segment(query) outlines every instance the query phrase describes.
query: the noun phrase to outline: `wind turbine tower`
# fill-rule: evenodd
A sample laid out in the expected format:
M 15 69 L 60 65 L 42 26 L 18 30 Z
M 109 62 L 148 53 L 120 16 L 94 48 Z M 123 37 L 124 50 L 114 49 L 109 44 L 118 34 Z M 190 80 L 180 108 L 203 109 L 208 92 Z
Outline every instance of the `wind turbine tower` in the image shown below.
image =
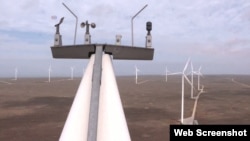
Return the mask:
M 194 98 L 193 93 L 194 88 L 193 85 L 193 73 L 194 75 L 193 67 L 193 63 L 191 61 L 191 99 L 193 99 Z
M 166 68 L 166 73 L 165 71 L 166 78 L 165 79 L 167 83 L 168 80 L 168 72 L 169 72 L 167 68 L 167 65 Z
M 193 125 L 197 125 L 199 121 L 195 120 L 195 115 L 197 106 L 197 102 L 199 97 L 201 93 L 204 93 L 203 88 L 204 88 L 204 86 L 195 98 L 194 96 L 195 101 L 192 113 L 190 117 L 184 118 L 184 89 L 185 79 L 191 86 L 191 95 L 193 91 L 192 89 L 194 88 L 193 85 L 193 73 L 197 73 L 193 71 L 193 65 L 191 61 L 191 64 L 190 62 L 192 71 L 191 74 L 192 74 L 191 79 L 192 79 L 191 82 L 185 74 L 186 69 L 188 65 L 189 60 L 188 60 L 183 70 L 182 77 L 182 88 L 181 109 L 181 124 L 187 125 L 185 124 Z
M 198 70 L 198 90 L 201 90 L 200 85 L 200 76 L 202 75 L 201 72 L 201 65 Z
M 16 66 L 15 71 L 15 76 L 14 80 L 17 80 L 18 72 L 18 68 Z
M 52 81 L 51 80 L 51 63 L 48 70 L 48 82 Z

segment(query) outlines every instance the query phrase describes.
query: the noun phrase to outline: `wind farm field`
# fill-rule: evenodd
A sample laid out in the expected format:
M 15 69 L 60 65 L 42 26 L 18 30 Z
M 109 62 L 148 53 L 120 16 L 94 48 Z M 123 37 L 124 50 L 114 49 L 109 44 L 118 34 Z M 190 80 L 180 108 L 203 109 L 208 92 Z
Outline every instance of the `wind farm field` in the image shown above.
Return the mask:
M 76 93 L 81 80 L 81 78 L 74 78 L 72 81 L 67 78 L 51 78 L 51 83 L 47 82 L 47 78 L 20 78 L 17 80 L 12 80 L 8 78 L 0 78 L 0 141 L 54 141 L 59 139 L 62 130 Z M 138 77 L 138 84 L 135 84 L 135 80 L 134 76 L 117 76 L 117 82 L 130 134 L 132 141 L 169 141 L 169 124 L 180 124 L 179 120 L 181 116 L 181 76 L 168 76 L 166 81 L 165 76 L 152 76 L 144 75 Z M 195 117 L 199 124 L 250 124 L 250 76 L 246 75 L 204 75 L 200 80 L 200 85 L 204 85 L 204 92 L 199 97 Z M 191 86 L 185 81 L 185 102 L 184 117 L 189 117 L 192 113 L 195 100 L 190 98 Z M 194 96 L 198 95 L 197 84 L 197 75 L 194 78 Z

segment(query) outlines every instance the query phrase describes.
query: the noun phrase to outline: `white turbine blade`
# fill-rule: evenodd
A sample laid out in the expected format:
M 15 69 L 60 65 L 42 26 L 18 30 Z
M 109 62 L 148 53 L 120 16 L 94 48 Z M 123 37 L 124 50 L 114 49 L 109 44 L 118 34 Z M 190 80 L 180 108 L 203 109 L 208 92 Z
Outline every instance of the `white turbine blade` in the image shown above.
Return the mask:
M 139 72 L 140 71 L 137 67 L 136 65 L 135 67 L 136 71 Z
M 205 76 L 201 73 L 201 71 L 202 67 L 200 66 L 198 71 L 198 75 L 199 75 L 203 77 Z
M 198 70 L 199 76 L 201 73 L 201 65 Z
M 203 77 L 205 76 L 201 73 L 198 74 L 202 77 Z
M 69 140 L 76 141 L 80 141 L 87 140 L 88 129 L 89 115 L 91 92 L 92 78 L 95 55 L 93 53 L 90 58 L 84 74 L 83 75 L 82 79 L 79 86 L 73 102 L 69 113 L 68 114 L 67 119 L 64 125 L 59 141 L 71 141 Z
M 195 71 L 193 71 L 193 74 L 199 75 L 199 72 Z
M 12 83 L 4 81 L 0 81 L 0 83 L 8 84 L 12 84 Z
M 185 74 L 184 75 L 183 73 L 184 77 L 191 86 L 194 85 L 192 83 Z
M 173 75 L 182 74 L 182 72 L 177 72 L 173 73 L 169 73 L 168 75 Z
M 183 72 L 185 72 L 188 66 L 190 59 L 189 57 L 188 59 L 183 70 Z
M 200 72 L 202 67 L 200 65 L 198 72 Z
M 100 95 L 99 105 L 98 130 L 97 141 L 131 141 L 126 120 L 124 112 L 122 105 L 120 96 L 115 76 L 111 58 L 110 55 L 106 54 L 104 55 L 103 56 L 103 60 L 102 65 L 103 63 L 102 77 L 101 81 L 103 82 L 101 86 Z
M 191 70 L 193 73 L 193 63 L 191 61 Z

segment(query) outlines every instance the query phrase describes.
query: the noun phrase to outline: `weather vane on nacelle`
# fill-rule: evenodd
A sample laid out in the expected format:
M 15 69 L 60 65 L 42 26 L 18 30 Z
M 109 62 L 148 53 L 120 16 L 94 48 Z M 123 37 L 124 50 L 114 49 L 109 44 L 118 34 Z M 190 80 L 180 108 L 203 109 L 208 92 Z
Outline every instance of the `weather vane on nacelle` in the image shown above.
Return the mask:
M 55 37 L 54 38 L 54 46 L 62 46 L 62 41 L 60 33 L 59 29 L 60 31 L 60 24 L 63 22 L 64 18 L 65 17 L 62 17 L 59 22 L 59 23 L 55 25 L 56 29 Z
M 82 22 L 81 25 L 82 29 L 83 28 L 86 26 L 85 40 L 85 44 L 91 44 L 91 36 L 89 32 L 89 26 L 92 26 L 90 27 L 95 28 L 96 27 L 95 23 L 93 23 L 89 24 L 87 20 L 86 23 Z

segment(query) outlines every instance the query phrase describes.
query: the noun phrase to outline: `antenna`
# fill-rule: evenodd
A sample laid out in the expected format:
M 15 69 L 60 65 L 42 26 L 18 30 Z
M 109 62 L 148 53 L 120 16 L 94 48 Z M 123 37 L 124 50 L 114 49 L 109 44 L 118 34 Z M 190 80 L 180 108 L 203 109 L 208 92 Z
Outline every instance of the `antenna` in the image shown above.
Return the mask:
M 77 26 L 78 22 L 78 17 L 65 5 L 67 4 L 62 3 L 69 11 L 76 19 L 75 31 L 74 38 L 74 46 L 76 42 L 76 40 Z
M 147 3 L 143 8 L 136 13 L 131 19 L 131 31 L 132 37 L 131 35 L 132 39 L 132 48 L 134 45 L 133 32 L 133 21 L 136 16 L 149 5 Z

